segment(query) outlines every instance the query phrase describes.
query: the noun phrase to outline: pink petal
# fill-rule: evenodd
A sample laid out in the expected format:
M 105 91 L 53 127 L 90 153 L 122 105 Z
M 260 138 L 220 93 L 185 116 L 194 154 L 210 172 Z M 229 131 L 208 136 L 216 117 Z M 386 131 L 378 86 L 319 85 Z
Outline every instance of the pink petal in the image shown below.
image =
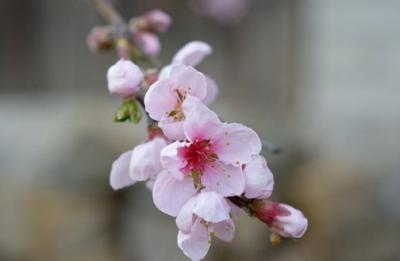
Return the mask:
M 141 51 L 145 54 L 149 56 L 157 56 L 159 53 L 161 49 L 161 44 L 159 38 L 155 34 L 147 32 L 139 32 L 134 34 L 134 39 L 136 43 L 139 47 Z
M 160 155 L 161 151 L 168 143 L 162 138 L 154 138 L 154 139 L 144 143 L 137 145 L 132 152 L 130 164 L 130 173 L 132 180 L 139 181 L 144 181 L 155 175 L 161 171 Z
M 169 78 L 172 66 L 173 65 L 167 65 L 163 67 L 160 72 L 158 76 L 158 78 L 159 80 Z
M 192 228 L 191 232 L 186 234 L 179 230 L 177 241 L 179 247 L 187 257 L 189 257 L 193 261 L 197 261 L 202 259 L 206 256 L 208 251 L 210 247 L 210 238 L 207 227 L 201 223 L 201 219 L 199 217 L 195 222 Z
M 140 68 L 137 65 L 130 61 L 121 59 L 116 63 L 109 68 L 107 72 L 108 90 L 113 94 L 117 94 L 123 96 L 129 96 L 136 92 L 140 89 L 139 85 L 143 79 L 144 75 Z
M 219 159 L 228 164 L 233 164 L 237 166 L 250 162 L 252 156 L 260 153 L 262 145 L 260 140 L 257 134 L 251 129 L 241 124 L 235 123 L 225 123 L 220 134 L 213 146 L 214 151 L 218 154 Z
M 308 225 L 308 221 L 305 217 L 302 212 L 286 204 L 279 203 L 280 205 L 290 212 L 290 215 L 282 215 L 277 217 L 277 221 L 282 229 L 276 230 L 277 233 L 284 237 L 286 237 L 301 238 L 305 233 L 307 229 Z M 273 227 L 272 230 L 274 230 Z
M 215 191 L 219 193 L 224 196 L 231 196 L 240 195 L 243 193 L 245 186 L 245 180 L 241 168 L 236 166 L 223 164 L 222 162 L 217 161 L 212 165 L 206 167 L 201 179 L 202 184 L 209 190 Z
M 204 58 L 210 54 L 211 54 L 212 50 L 211 46 L 204 42 L 198 41 L 192 41 L 183 46 L 175 55 L 173 58 L 172 63 L 175 64 L 182 64 L 190 66 L 195 66 L 199 64 Z
M 215 192 L 202 192 L 196 196 L 196 203 L 193 209 L 193 213 L 202 218 L 206 221 L 215 223 L 223 221 L 229 219 L 230 207 L 226 201 L 223 196 Z
M 188 95 L 183 104 L 183 110 L 185 114 L 186 120 L 185 118 L 184 129 L 186 137 L 193 141 L 197 139 L 201 139 L 206 140 L 212 139 L 216 134 L 223 126 L 217 115 L 197 99 Z
M 193 213 L 193 210 L 195 206 L 197 201 L 197 197 L 192 197 L 181 209 L 176 219 L 176 222 L 178 229 L 184 233 L 189 233 L 192 227 L 194 220 L 195 217 Z
M 215 234 L 215 236 L 222 240 L 227 242 L 231 242 L 233 240 L 235 232 L 235 225 L 232 219 L 231 219 L 213 224 L 213 231 Z
M 214 102 L 219 93 L 219 89 L 216 83 L 211 77 L 207 76 L 206 75 L 207 85 L 207 92 L 206 96 L 203 100 L 203 103 L 207 105 L 208 105 Z
M 164 117 L 167 116 L 170 111 L 174 109 L 177 105 L 177 99 L 175 94 L 173 90 L 173 82 L 169 79 L 161 79 L 152 84 L 149 88 L 144 98 L 145 109 L 149 114 L 152 119 L 159 121 Z
M 153 199 L 154 203 L 159 210 L 169 215 L 173 216 L 177 216 L 179 212 L 182 207 L 196 192 L 193 184 L 192 179 L 188 178 L 183 180 L 179 180 L 165 170 L 162 170 L 157 177 L 153 189 Z
M 129 166 L 131 158 L 132 151 L 128 151 L 119 156 L 119 158 L 114 161 L 112 165 L 110 177 L 110 184 L 113 189 L 116 190 L 129 186 L 135 183 L 135 181 L 131 179 L 130 175 L 129 174 Z
M 257 156 L 253 156 L 253 158 L 250 162 L 246 164 L 243 170 L 244 175 L 246 184 L 245 189 L 245 196 L 248 198 L 257 198 L 262 199 L 270 197 L 272 193 L 273 189 L 274 182 L 273 175 L 269 168 L 268 168 L 266 160 L 262 156 L 258 155 Z
M 176 141 L 176 142 L 170 144 L 163 148 L 161 152 L 161 163 L 164 169 L 168 170 L 170 173 L 176 175 L 175 177 L 181 180 L 184 178 L 184 174 L 179 171 L 181 169 L 186 166 L 186 161 L 178 155 L 178 149 L 184 146 L 183 142 Z
M 173 117 L 166 117 L 162 118 L 158 125 L 162 130 L 165 135 L 169 138 L 173 140 L 181 140 L 185 139 L 184 128 L 184 122 L 182 121 L 175 121 Z
M 201 73 L 192 67 L 183 65 L 172 65 L 170 73 L 170 79 L 174 79 L 174 87 L 178 89 L 181 93 L 181 94 L 185 96 L 189 95 L 197 97 L 201 100 L 205 98 L 207 90 L 207 84 L 205 76 Z

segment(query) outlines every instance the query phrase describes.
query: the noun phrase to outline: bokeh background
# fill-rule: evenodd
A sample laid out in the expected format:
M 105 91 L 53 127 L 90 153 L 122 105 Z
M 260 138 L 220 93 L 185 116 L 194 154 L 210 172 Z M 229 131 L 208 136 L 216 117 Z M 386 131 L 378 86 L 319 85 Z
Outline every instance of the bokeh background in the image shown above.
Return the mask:
M 245 17 L 238 23 L 228 26 L 195 14 L 185 0 L 120 0 L 116 6 L 126 18 L 156 7 L 163 9 L 174 17 L 174 24 L 170 32 L 162 36 L 163 46 L 162 61 L 168 63 L 175 51 L 190 40 L 203 40 L 214 46 L 214 53 L 203 62 L 200 69 L 215 78 L 220 87 L 220 95 L 213 107 L 224 119 L 243 123 L 255 129 L 261 137 L 282 146 L 283 151 L 280 155 L 265 154 L 275 177 L 276 187 L 273 198 L 293 205 L 303 210 L 309 220 L 309 230 L 303 239 L 296 241 L 286 240 L 278 248 L 269 245 L 269 232 L 263 224 L 245 216 L 237 222 L 237 235 L 232 244 L 215 241 L 206 260 L 273 260 L 277 261 L 344 260 L 400 260 L 400 209 L 398 203 L 400 196 L 400 2 L 395 0 L 374 1 L 370 0 L 253 0 Z M 120 100 L 108 94 L 105 77 L 106 69 L 117 60 L 115 53 L 96 55 L 86 47 L 86 35 L 93 26 L 104 23 L 86 0 L 1 0 L 0 5 L 0 261 L 23 260 L 135 260 L 187 260 L 176 246 L 176 228 L 173 219 L 161 213 L 153 206 L 150 192 L 141 184 L 116 193 L 109 188 L 108 179 L 111 163 L 121 153 L 131 148 L 145 138 L 144 125 L 114 124 L 111 120 Z

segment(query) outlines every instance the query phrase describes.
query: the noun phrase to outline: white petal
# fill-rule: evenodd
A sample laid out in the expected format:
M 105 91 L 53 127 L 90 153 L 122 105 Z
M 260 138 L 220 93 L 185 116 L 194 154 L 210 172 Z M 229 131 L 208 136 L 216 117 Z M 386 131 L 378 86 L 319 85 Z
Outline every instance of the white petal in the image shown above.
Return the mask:
M 224 241 L 229 242 L 233 240 L 235 232 L 235 225 L 232 219 L 230 219 L 228 220 L 213 224 L 213 230 L 215 234 L 215 236 Z
M 204 42 L 198 41 L 192 41 L 183 46 L 175 55 L 173 58 L 172 63 L 179 63 L 191 66 L 195 66 L 199 64 L 207 55 L 211 54 L 212 50 L 211 46 Z
M 245 196 L 248 198 L 255 198 L 264 199 L 270 197 L 272 193 L 273 189 L 274 181 L 272 173 L 268 167 L 265 158 L 259 155 L 258 155 L 257 156 L 253 156 L 253 158 L 250 162 L 246 164 L 243 170 L 244 175 L 246 184 L 245 187 Z
M 213 149 L 218 155 L 219 159 L 229 164 L 233 164 L 239 166 L 246 163 L 250 162 L 252 156 L 260 153 L 261 149 L 261 142 L 257 134 L 251 129 L 241 124 L 235 123 L 225 123 L 216 141 L 213 145 Z
M 225 164 L 219 161 L 217 161 L 206 167 L 202 176 L 201 179 L 202 184 L 209 190 L 215 191 L 225 196 L 238 196 L 242 194 L 244 190 L 245 186 L 245 181 L 243 173 L 241 167 Z
M 192 227 L 194 221 L 194 217 L 193 210 L 197 201 L 197 197 L 194 196 L 188 201 L 186 203 L 181 209 L 176 219 L 176 223 L 179 230 L 185 233 L 189 233 Z
M 182 142 L 177 141 L 175 142 L 170 144 L 163 148 L 161 152 L 161 163 L 163 168 L 167 170 L 171 173 L 177 176 L 175 177 L 182 180 L 184 178 L 184 174 L 180 172 L 181 169 L 186 166 L 186 160 L 185 160 L 178 155 L 178 149 L 184 147 L 184 143 Z
M 131 158 L 132 151 L 127 151 L 121 155 L 113 162 L 110 177 L 110 184 L 113 189 L 116 190 L 126 187 L 135 183 L 131 178 L 129 174 L 129 166 Z
M 186 120 L 185 118 L 184 129 L 186 137 L 193 141 L 197 139 L 210 140 L 219 132 L 223 125 L 222 124 L 215 112 L 212 111 L 199 100 L 194 97 L 189 96 L 185 100 L 183 104 L 183 110 L 185 114 Z
M 135 147 L 132 153 L 130 164 L 130 173 L 132 180 L 140 181 L 144 181 L 149 179 L 156 174 L 161 171 L 160 155 L 162 148 L 166 146 L 167 142 L 162 138 L 155 138 L 147 142 L 141 144 Z
M 210 247 L 210 237 L 207 228 L 201 221 L 199 217 L 195 222 L 192 228 L 191 232 L 186 234 L 179 230 L 177 241 L 179 247 L 184 253 L 188 257 L 193 261 L 197 261 L 202 259 L 206 256 L 208 251 Z
M 220 222 L 224 220 L 228 220 L 230 218 L 229 214 L 230 210 L 230 207 L 226 201 L 223 196 L 215 192 L 202 192 L 197 195 L 197 200 L 193 210 L 193 214 L 194 213 L 198 216 L 209 222 L 214 222 L 212 223 Z
M 186 178 L 182 180 L 179 180 L 165 170 L 163 170 L 157 177 L 155 183 L 153 187 L 153 199 L 154 203 L 159 210 L 169 215 L 176 217 L 182 207 L 196 192 L 191 178 Z

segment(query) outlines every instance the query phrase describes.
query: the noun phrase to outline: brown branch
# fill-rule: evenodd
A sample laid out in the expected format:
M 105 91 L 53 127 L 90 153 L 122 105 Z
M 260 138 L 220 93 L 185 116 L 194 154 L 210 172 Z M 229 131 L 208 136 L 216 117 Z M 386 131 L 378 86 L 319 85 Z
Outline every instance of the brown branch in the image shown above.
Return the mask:
M 112 25 L 117 25 L 125 23 L 121 15 L 117 12 L 113 6 L 109 1 L 110 0 L 89 0 L 98 12 L 106 21 Z

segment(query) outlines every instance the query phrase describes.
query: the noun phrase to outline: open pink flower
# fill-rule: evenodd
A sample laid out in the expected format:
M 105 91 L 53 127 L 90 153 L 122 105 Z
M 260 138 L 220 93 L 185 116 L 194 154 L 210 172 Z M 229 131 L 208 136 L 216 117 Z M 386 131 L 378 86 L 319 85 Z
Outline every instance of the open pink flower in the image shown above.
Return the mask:
M 150 86 L 149 89 L 144 98 L 145 108 L 151 118 L 155 120 L 159 121 L 159 126 L 163 131 L 166 136 L 174 140 L 184 139 L 183 127 L 183 123 L 185 119 L 185 115 L 182 108 L 183 104 L 187 98 L 191 96 L 199 98 L 201 100 L 205 98 L 206 94 L 206 80 L 203 74 L 191 67 L 183 65 L 172 65 L 169 75 L 167 77 L 160 79 Z
M 157 175 L 162 169 L 160 161 L 160 151 L 167 145 L 167 141 L 161 137 L 156 137 L 146 142 L 138 145 L 132 150 L 124 153 L 113 163 L 110 178 L 111 187 L 115 190 L 121 189 L 121 188 L 132 185 L 138 181 L 147 181 L 148 188 L 151 188 Z
M 140 68 L 137 65 L 130 61 L 121 59 L 116 63 L 109 68 L 107 73 L 108 87 L 109 91 L 113 94 L 117 94 L 124 97 L 132 95 L 137 92 L 140 88 L 140 84 L 143 79 L 144 75 Z
M 168 77 L 171 69 L 172 65 L 177 64 L 181 64 L 194 67 L 201 63 L 204 58 L 212 53 L 212 47 L 208 44 L 204 42 L 200 41 L 191 41 L 183 46 L 174 56 L 170 65 L 163 67 L 160 73 L 159 77 L 160 79 Z M 206 97 L 202 100 L 206 104 L 211 104 L 216 98 L 218 94 L 218 87 L 216 83 L 212 78 L 205 74 L 207 82 L 207 92 Z
M 255 155 L 257 156 L 253 156 L 252 160 L 248 163 L 244 165 L 243 170 L 244 175 L 246 183 L 244 193 L 245 197 L 250 199 L 253 198 L 265 199 L 271 196 L 273 189 L 274 182 L 273 175 L 267 165 L 265 158 L 259 155 Z
M 236 123 L 222 123 L 218 118 L 216 114 L 209 109 L 197 99 L 192 97 L 188 97 L 183 104 L 183 110 L 186 117 L 184 125 L 184 141 L 177 141 L 165 147 L 161 153 L 161 162 L 163 167 L 168 170 L 169 174 L 182 181 L 191 180 L 197 188 L 203 188 L 207 191 L 215 191 L 224 196 L 229 196 L 240 195 L 244 192 L 245 186 L 245 179 L 242 170 L 242 165 L 250 162 L 253 155 L 257 155 L 261 149 L 261 143 L 257 134 L 249 128 L 243 125 Z
M 307 229 L 308 221 L 300 211 L 288 205 L 280 203 L 268 201 L 269 200 L 259 200 L 254 203 L 254 208 L 256 216 L 262 221 L 267 224 L 272 231 L 284 237 L 288 237 L 299 238 L 303 236 Z
M 178 245 L 187 257 L 194 261 L 202 259 L 205 257 L 210 247 L 212 236 L 215 236 L 224 241 L 230 241 L 234 238 L 235 227 L 233 221 L 230 217 L 230 207 L 224 197 L 215 192 L 201 192 L 187 201 L 180 211 L 176 219 L 176 223 L 179 229 L 178 238 Z

